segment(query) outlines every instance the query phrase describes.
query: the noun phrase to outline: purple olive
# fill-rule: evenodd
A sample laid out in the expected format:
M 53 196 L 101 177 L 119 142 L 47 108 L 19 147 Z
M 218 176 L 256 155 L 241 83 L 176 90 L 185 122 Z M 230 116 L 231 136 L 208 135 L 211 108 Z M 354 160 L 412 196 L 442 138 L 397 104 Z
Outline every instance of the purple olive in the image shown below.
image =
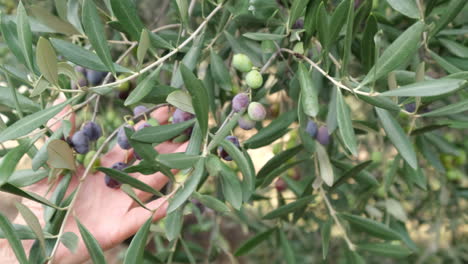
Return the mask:
M 86 72 L 86 77 L 90 85 L 94 85 L 92 86 L 98 85 L 102 82 L 104 78 L 107 74 L 107 72 L 102 72 L 88 69 Z
M 320 144 L 324 145 L 328 145 L 330 141 L 330 136 L 328 130 L 329 129 L 325 126 L 323 126 L 319 128 L 318 131 L 316 135 L 316 139 Z
M 294 24 L 293 23 L 292 29 L 302 29 L 304 26 L 304 20 L 302 19 L 297 19 Z
M 238 119 L 238 124 L 240 128 L 246 130 L 250 130 L 254 128 L 256 123 L 254 120 L 250 119 L 248 115 L 246 114 L 242 116 Z
M 72 137 L 71 141 L 76 152 L 80 154 L 84 154 L 88 152 L 89 150 L 89 139 L 82 130 L 77 132 L 72 136 Z
M 248 107 L 250 99 L 249 98 L 248 94 L 244 93 L 239 93 L 233 98 L 232 103 L 232 108 L 234 112 L 239 112 L 244 110 Z
M 412 113 L 416 111 L 416 104 L 414 103 L 408 103 L 410 104 L 406 104 L 404 107 L 406 111 Z
M 83 133 L 88 137 L 90 141 L 96 141 L 102 135 L 102 131 L 100 126 L 94 122 L 90 121 L 85 124 L 82 129 Z
M 220 146 L 219 148 L 218 146 L 218 152 L 220 157 L 227 161 L 232 161 L 232 157 L 230 157 L 228 153 L 224 150 L 224 148 Z M 232 142 L 235 146 L 240 147 L 239 141 L 238 141 L 237 137 L 233 136 L 227 136 L 225 139 Z
M 262 121 L 266 116 L 266 111 L 263 105 L 257 102 L 251 102 L 248 107 L 248 115 L 252 120 L 257 121 Z
M 148 108 L 142 105 L 138 105 L 140 106 L 136 106 L 133 110 L 133 114 L 134 116 L 138 116 L 146 112 L 147 110 L 148 112 Z
M 191 118 L 192 120 L 195 116 L 192 114 L 184 111 L 177 108 L 174 112 L 173 115 L 172 123 L 175 124 L 190 120 Z
M 110 188 L 115 189 L 119 188 L 121 185 L 122 184 L 118 181 L 112 178 L 106 174 L 105 177 L 105 181 L 106 185 Z M 113 164 L 111 168 L 117 170 L 121 171 L 127 167 L 127 164 L 126 164 L 122 162 L 116 162 L 118 163 Z
M 305 129 L 308 134 L 313 138 L 315 138 L 316 137 L 318 128 L 316 123 L 314 121 L 310 120 L 309 120 L 307 124 L 306 129 Z
M 127 150 L 131 148 L 131 146 L 127 137 L 125 133 L 124 127 L 121 127 L 118 132 L 117 137 L 117 141 L 119 145 L 122 149 L 126 149 Z M 131 126 L 129 125 L 124 126 L 134 131 L 134 128 Z
M 275 187 L 278 192 L 282 192 L 286 190 L 288 188 L 288 184 L 281 178 L 278 178 L 275 183 Z

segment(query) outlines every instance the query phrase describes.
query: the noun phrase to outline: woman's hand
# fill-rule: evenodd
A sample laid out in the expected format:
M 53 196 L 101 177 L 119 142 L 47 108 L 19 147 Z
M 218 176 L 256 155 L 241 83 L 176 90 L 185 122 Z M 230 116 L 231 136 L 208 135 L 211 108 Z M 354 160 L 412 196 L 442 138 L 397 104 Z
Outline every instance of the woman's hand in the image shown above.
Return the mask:
M 120 189 L 112 189 L 106 186 L 103 172 L 96 172 L 88 175 L 85 179 L 72 210 L 73 210 L 65 225 L 65 232 L 72 232 L 78 235 L 80 239 L 76 253 L 72 253 L 61 244 L 54 259 L 54 263 L 80 263 L 88 259 L 89 255 L 78 230 L 75 220 L 76 217 L 93 235 L 104 250 L 112 248 L 137 232 L 147 219 L 151 216 L 151 212 L 135 204 L 131 198 Z M 110 167 L 117 162 L 125 162 L 126 158 L 133 155 L 132 150 L 128 151 L 122 149 L 117 145 L 101 157 L 101 166 Z M 169 180 L 161 173 L 156 173 L 152 175 L 143 175 L 136 173 L 130 174 L 159 191 Z M 152 219 L 157 220 L 165 216 L 167 202 L 164 197 L 150 202 L 145 206 L 156 211 Z M 165 142 L 157 146 L 156 150 L 161 153 L 184 152 L 187 144 Z M 0 244 L 0 263 L 16 263 L 16 258 L 4 239 Z M 30 208 L 44 225 L 43 218 L 43 206 L 30 200 L 23 199 L 23 204 Z M 158 120 L 160 124 L 167 123 L 170 113 L 166 106 L 153 112 L 151 116 Z M 28 190 L 44 196 L 49 188 L 46 179 L 27 188 Z M 66 195 L 71 193 L 78 186 L 79 180 L 83 175 L 85 168 L 80 166 L 73 177 Z M 135 189 L 135 191 L 139 198 L 144 202 L 149 200 L 153 195 Z M 33 241 L 24 241 L 23 244 L 27 253 L 32 245 Z M 26 224 L 19 214 L 14 222 L 18 224 Z

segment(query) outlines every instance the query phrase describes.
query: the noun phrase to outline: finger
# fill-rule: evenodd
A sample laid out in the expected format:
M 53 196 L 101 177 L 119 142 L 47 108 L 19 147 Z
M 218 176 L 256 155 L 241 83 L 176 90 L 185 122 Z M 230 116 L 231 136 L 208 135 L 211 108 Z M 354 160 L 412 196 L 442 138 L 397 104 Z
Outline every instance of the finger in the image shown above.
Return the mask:
M 166 106 L 165 106 L 157 109 L 150 114 L 151 117 L 157 120 L 159 124 L 167 124 L 172 112 L 170 108 Z
M 142 207 L 138 207 L 132 209 L 123 216 L 115 238 L 122 241 L 131 236 L 135 234 L 139 229 L 149 218 L 153 213 Z M 165 216 L 168 205 L 167 198 L 164 197 L 151 202 L 146 205 L 148 209 L 155 211 L 153 217 L 153 221 L 157 221 Z

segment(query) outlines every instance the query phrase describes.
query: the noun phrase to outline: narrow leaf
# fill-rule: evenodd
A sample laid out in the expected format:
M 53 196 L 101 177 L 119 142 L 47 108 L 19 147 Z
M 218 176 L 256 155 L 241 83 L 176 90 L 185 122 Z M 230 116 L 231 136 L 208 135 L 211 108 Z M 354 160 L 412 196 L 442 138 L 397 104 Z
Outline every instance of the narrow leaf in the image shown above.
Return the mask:
M 416 4 L 415 0 L 387 0 L 388 4 L 394 9 L 402 14 L 411 18 L 417 19 L 420 17 L 418 8 Z
M 318 97 L 318 93 L 316 88 L 311 78 L 311 74 L 302 63 L 299 63 L 297 75 L 300 83 L 301 91 L 301 98 L 303 106 L 304 113 L 310 117 L 314 117 L 318 114 L 319 108 Z
M 440 79 L 438 80 L 434 80 L 419 82 L 412 84 L 400 87 L 399 89 L 387 91 L 380 94 L 382 96 L 416 96 L 420 97 L 427 96 L 435 96 L 444 94 L 452 92 L 457 90 L 465 86 L 468 82 L 468 81 L 464 80 L 450 79 Z
M 353 156 L 357 156 L 357 146 L 355 134 L 353 129 L 351 116 L 349 108 L 346 104 L 341 93 L 341 89 L 337 88 L 336 96 L 337 116 L 339 131 L 345 145 L 352 154 Z
M 251 251 L 254 248 L 259 244 L 269 238 L 271 234 L 275 232 L 277 228 L 272 228 L 265 231 L 256 235 L 249 239 L 245 242 L 235 251 L 234 255 L 239 257 L 244 255 Z
M 128 184 L 129 185 L 135 188 L 158 196 L 163 196 L 161 193 L 145 183 L 121 171 L 109 168 L 101 167 L 99 167 L 96 169 L 104 173 L 114 179 L 122 183 Z
M 315 197 L 311 195 L 310 196 L 306 196 L 296 200 L 296 201 L 289 203 L 278 208 L 270 212 L 264 216 L 263 215 L 263 219 L 272 219 L 284 216 L 294 212 L 299 209 L 301 209 L 313 201 Z
M 145 248 L 147 241 L 148 235 L 150 231 L 151 224 L 153 220 L 151 216 L 143 225 L 135 235 L 132 240 L 128 248 L 123 262 L 124 264 L 143 263 L 143 256 Z
M 373 221 L 373 220 L 354 215 L 348 214 L 340 214 L 341 217 L 346 220 L 352 225 L 358 229 L 377 237 L 388 240 L 400 240 L 401 236 L 395 231 L 391 229 L 385 225 L 379 222 Z
M 21 51 L 28 67 L 30 71 L 34 72 L 33 61 L 33 54 L 32 39 L 32 35 L 30 26 L 28 16 L 24 7 L 21 1 L 20 1 L 17 8 L 17 22 L 16 20 L 17 27 L 17 32 L 18 42 Z
M 391 115 L 388 111 L 379 108 L 375 108 L 378 116 L 386 133 L 387 137 L 389 137 L 392 142 L 399 152 L 401 156 L 405 159 L 412 168 L 417 169 L 418 165 L 416 154 L 411 143 L 401 127 L 395 119 Z
M 21 242 L 13 226 L 5 216 L 1 213 L 0 214 L 0 230 L 2 230 L 6 238 L 16 257 L 20 264 L 21 263 L 28 263 L 28 260 L 25 252 Z
M 23 218 L 28 225 L 31 229 L 32 232 L 34 233 L 40 244 L 42 249 L 45 253 L 45 240 L 43 231 L 39 221 L 35 214 L 26 206 L 21 203 L 16 203 L 16 207 L 21 214 Z
M 137 103 L 143 99 L 146 95 L 148 95 L 158 82 L 159 76 L 160 71 L 163 65 L 162 64 L 140 82 L 138 83 L 137 87 L 133 90 L 131 92 L 125 101 L 124 105 L 127 106 Z
M 92 261 L 96 264 L 105 264 L 106 260 L 102 249 L 98 242 L 87 228 L 83 225 L 81 223 L 77 218 L 75 218 L 79 231 L 88 251 Z
M 84 29 L 89 41 L 102 61 L 115 76 L 115 69 L 106 38 L 103 24 L 101 23 L 97 8 L 93 0 L 84 0 L 83 4 L 82 13 L 82 21 Z
M 221 57 L 212 50 L 210 52 L 210 65 L 211 73 L 215 82 L 224 90 L 229 91 L 233 90 L 232 89 L 232 83 L 231 76 L 228 70 Z
M 54 85 L 58 86 L 58 75 L 57 60 L 56 56 L 55 51 L 50 43 L 46 38 L 40 37 L 37 45 L 36 52 L 37 64 L 40 71 L 47 80 Z
M 323 181 L 329 186 L 333 186 L 334 178 L 333 169 L 330 162 L 328 155 L 325 148 L 320 144 L 316 144 L 316 148 L 318 161 L 320 170 L 320 176 Z
M 48 163 L 52 168 L 63 169 L 68 169 L 74 171 L 75 169 L 75 160 L 73 155 L 73 151 L 70 147 L 67 142 L 62 140 L 56 139 L 48 143 L 47 147 Z
M 412 251 L 411 251 L 405 247 L 398 245 L 387 243 L 369 243 L 365 244 L 361 244 L 357 245 L 358 250 L 368 251 L 369 252 L 378 255 L 395 258 L 403 258 L 407 257 L 412 254 Z
M 149 143 L 161 143 L 170 139 L 180 134 L 195 123 L 195 119 L 187 121 L 175 124 L 164 125 L 160 126 L 147 127 L 135 132 L 131 138 L 138 141 Z

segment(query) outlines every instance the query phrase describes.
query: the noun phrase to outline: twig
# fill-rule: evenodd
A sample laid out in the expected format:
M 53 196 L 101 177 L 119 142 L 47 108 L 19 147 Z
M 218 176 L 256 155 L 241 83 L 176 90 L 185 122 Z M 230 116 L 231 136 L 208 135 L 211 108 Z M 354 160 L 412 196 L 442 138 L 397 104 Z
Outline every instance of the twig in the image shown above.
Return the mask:
M 291 50 L 285 48 L 281 48 L 281 51 L 283 51 L 291 54 L 295 56 L 299 56 L 300 58 L 304 60 L 308 63 L 318 71 L 325 77 L 330 80 L 333 84 L 340 88 L 348 91 L 354 93 L 356 93 L 368 96 L 374 96 L 378 94 L 379 93 L 369 93 L 350 88 L 346 86 L 339 81 L 337 81 L 327 73 L 314 62 L 312 60 L 305 56 L 301 54 L 295 52 Z
M 175 24 L 170 24 L 159 27 L 152 30 L 151 32 L 155 33 L 163 30 L 174 28 L 180 27 L 182 25 L 179 23 Z
M 157 66 L 165 61 L 178 52 L 195 38 L 202 30 L 207 24 L 210 19 L 222 8 L 222 4 L 216 7 L 207 17 L 193 33 L 182 43 L 176 48 L 159 59 L 146 67 L 140 71 L 133 74 L 127 77 L 114 82 L 94 87 L 95 89 L 118 85 L 124 83 L 133 79 Z
M 348 246 L 351 251 L 355 251 L 357 249 L 356 248 L 355 244 L 353 244 L 347 235 L 346 231 L 339 220 L 336 215 L 336 212 L 332 206 L 321 185 L 320 188 L 320 193 L 323 198 L 328 209 L 332 217 L 339 228 L 342 232 L 345 240 Z

